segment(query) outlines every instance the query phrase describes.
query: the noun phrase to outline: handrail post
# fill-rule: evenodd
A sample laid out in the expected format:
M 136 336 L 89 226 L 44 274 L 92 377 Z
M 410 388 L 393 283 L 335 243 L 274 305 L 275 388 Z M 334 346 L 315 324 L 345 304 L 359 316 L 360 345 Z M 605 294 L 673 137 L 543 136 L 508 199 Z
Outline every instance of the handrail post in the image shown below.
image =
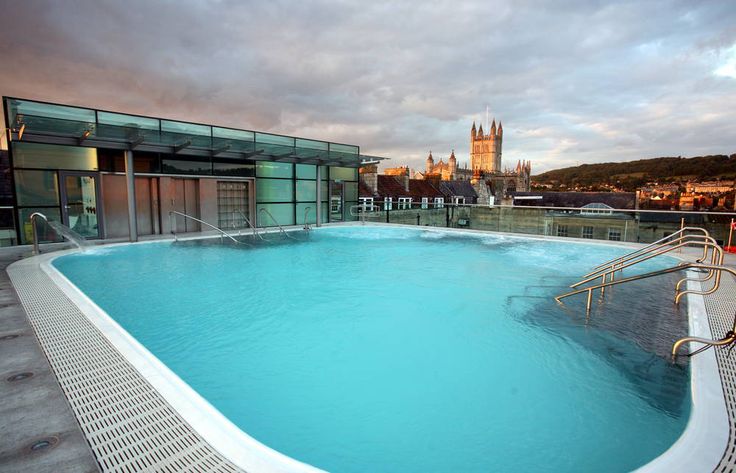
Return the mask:
M 40 255 L 39 238 L 37 226 L 37 220 L 39 217 L 48 222 L 47 217 L 43 214 L 39 212 L 34 212 L 29 217 L 31 224 L 32 228 L 33 244 L 33 248 L 32 253 L 35 255 Z
M 175 216 L 174 212 L 169 212 L 170 230 L 170 231 L 174 236 L 174 242 L 178 241 L 178 239 L 176 231 L 176 223 Z
M 591 310 L 592 302 L 593 290 L 589 288 L 588 293 L 586 307 L 586 314 L 589 314 Z

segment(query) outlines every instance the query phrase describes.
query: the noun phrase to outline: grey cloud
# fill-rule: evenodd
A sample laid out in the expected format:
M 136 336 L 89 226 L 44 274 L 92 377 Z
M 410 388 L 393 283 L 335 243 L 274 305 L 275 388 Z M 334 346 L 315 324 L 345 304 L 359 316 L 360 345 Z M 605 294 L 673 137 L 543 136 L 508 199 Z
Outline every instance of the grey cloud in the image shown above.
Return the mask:
M 486 104 L 505 125 L 504 159 L 510 167 L 519 159 L 532 159 L 536 171 L 576 163 L 620 160 L 672 154 L 735 153 L 736 131 L 732 106 L 736 98 L 736 78 L 713 76 L 725 51 L 736 43 L 736 6 L 731 2 L 640 1 L 592 2 L 586 0 L 497 2 L 294 2 L 194 1 L 45 1 L 7 2 L 0 18 L 0 54 L 6 67 L 0 68 L 0 94 L 11 95 L 276 132 L 358 144 L 364 152 L 391 156 L 393 163 L 422 167 L 428 149 L 443 157 L 454 148 L 461 163 L 467 160 L 470 123 L 484 118 Z

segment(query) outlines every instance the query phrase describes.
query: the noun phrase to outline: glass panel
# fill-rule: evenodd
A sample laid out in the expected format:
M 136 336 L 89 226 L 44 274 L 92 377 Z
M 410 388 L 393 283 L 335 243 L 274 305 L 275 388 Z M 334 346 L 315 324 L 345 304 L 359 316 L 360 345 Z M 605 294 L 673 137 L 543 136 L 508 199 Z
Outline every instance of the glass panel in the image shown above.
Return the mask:
M 303 202 L 316 202 L 316 181 L 296 181 L 296 200 Z
M 258 179 L 256 186 L 257 202 L 289 202 L 293 201 L 293 180 L 275 179 Z
M 18 206 L 47 206 L 59 205 L 59 194 L 57 178 L 57 172 L 53 171 L 17 170 L 14 174 Z
M 33 232 L 29 216 L 35 212 L 39 212 L 43 214 L 50 220 L 61 222 L 60 213 L 59 208 L 23 208 L 18 210 L 21 229 L 21 244 L 29 244 L 33 242 Z M 63 237 L 59 235 L 49 226 L 39 220 L 37 229 L 39 237 L 39 242 L 43 243 L 63 241 Z
M 211 164 L 209 161 L 205 162 L 201 161 L 189 161 L 179 160 L 163 159 L 162 164 L 163 172 L 171 174 L 186 174 L 211 175 Z
M 192 135 L 205 136 L 209 137 L 211 134 L 211 128 L 206 125 L 195 124 L 183 122 L 165 120 L 161 120 L 161 130 L 166 132 L 181 133 L 179 134 Z
M 354 182 L 345 182 L 345 201 L 358 201 L 358 183 Z
M 343 221 L 343 184 L 338 182 L 331 182 L 330 189 L 330 199 L 329 203 L 330 205 L 329 222 Z
M 291 137 L 275 135 L 263 133 L 256 133 L 256 142 L 260 143 L 267 144 L 281 145 L 287 147 L 294 147 L 295 143 L 295 139 Z
M 327 202 L 320 204 L 321 206 L 321 214 L 320 219 L 321 217 L 321 223 L 327 223 L 329 220 L 329 206 Z
M 0 151 L 0 176 L 3 176 L 0 180 L 0 205 L 5 205 L 9 206 L 13 205 L 13 192 L 12 181 L 10 178 L 10 170 L 9 153 Z
M 329 198 L 329 181 L 324 181 L 324 180 L 320 182 L 321 192 L 321 201 L 324 202 L 328 202 Z
M 14 216 L 15 213 L 13 209 L 0 209 L 0 247 L 11 246 L 16 244 L 17 235 L 16 237 L 15 219 Z
M 134 151 L 134 173 L 157 173 L 161 172 L 161 161 L 158 153 L 148 152 L 142 152 Z
M 360 204 L 356 201 L 346 201 L 344 204 L 344 210 L 345 208 L 344 217 L 344 221 L 351 221 L 358 220 L 358 216 L 356 215 L 351 215 L 350 209 Z
M 227 128 L 213 127 L 212 130 L 213 136 L 217 138 L 229 139 L 247 141 L 253 141 L 255 134 L 251 131 L 232 129 Z
M 314 165 L 296 164 L 296 177 L 300 179 L 316 179 L 316 166 Z
M 294 165 L 290 163 L 269 162 L 265 161 L 257 161 L 256 174 L 259 177 L 271 177 L 292 178 L 294 174 Z
M 59 119 L 77 121 L 81 121 L 91 123 L 95 123 L 95 114 L 94 110 L 81 108 L 50 104 L 21 100 L 11 99 L 9 102 L 10 122 L 9 126 L 15 122 L 16 114 Z
M 329 180 L 329 167 L 325 165 L 321 165 L 320 168 L 320 172 L 321 176 L 320 176 L 322 180 Z
M 329 150 L 329 143 L 327 142 L 297 138 L 296 141 L 296 148 L 304 148 L 314 150 L 321 150 L 325 151 Z
M 13 160 L 15 168 L 35 168 L 54 169 L 87 170 L 94 171 L 98 170 L 97 156 L 97 152 L 96 148 L 90 148 L 32 143 L 13 142 Z
M 301 225 L 305 225 L 305 214 L 306 216 L 306 223 L 312 224 L 316 224 L 316 209 L 314 203 L 296 203 L 297 220 L 297 224 Z
M 92 176 L 66 175 L 64 178 L 64 184 L 66 201 L 65 203 L 67 226 L 79 234 L 85 237 L 98 237 L 99 233 L 97 212 L 96 191 L 96 179 Z
M 158 131 L 159 129 L 159 120 L 154 118 L 142 117 L 138 116 L 115 113 L 99 111 L 97 117 L 99 124 L 103 124 L 131 128 L 137 128 Z
M 337 152 L 350 154 L 357 155 L 359 154 L 359 146 L 340 144 L 334 143 L 330 143 L 330 151 L 334 151 Z
M 261 212 L 261 209 L 267 209 L 273 216 L 280 225 L 294 225 L 294 204 L 258 204 L 257 208 L 258 218 L 258 226 L 261 227 L 276 226 L 276 224 L 270 216 L 265 212 Z
M 251 177 L 255 175 L 255 164 L 244 164 L 233 162 L 213 162 L 213 172 L 215 175 L 232 176 L 236 176 Z
M 358 181 L 358 168 L 336 167 L 330 167 L 330 180 L 339 180 Z

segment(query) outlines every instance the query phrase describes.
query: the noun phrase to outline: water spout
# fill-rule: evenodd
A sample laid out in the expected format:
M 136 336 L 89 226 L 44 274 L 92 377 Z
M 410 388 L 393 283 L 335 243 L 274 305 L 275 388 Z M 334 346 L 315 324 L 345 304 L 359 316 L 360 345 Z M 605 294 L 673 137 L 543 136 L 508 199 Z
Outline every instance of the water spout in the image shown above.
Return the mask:
M 56 232 L 74 244 L 80 251 L 84 251 L 90 245 L 85 238 L 70 228 L 56 221 L 50 220 L 43 214 L 39 212 L 35 212 L 30 217 L 30 219 L 33 231 L 33 253 L 37 255 L 40 254 L 39 245 L 39 238 L 37 229 L 38 219 L 42 219 L 50 227 Z

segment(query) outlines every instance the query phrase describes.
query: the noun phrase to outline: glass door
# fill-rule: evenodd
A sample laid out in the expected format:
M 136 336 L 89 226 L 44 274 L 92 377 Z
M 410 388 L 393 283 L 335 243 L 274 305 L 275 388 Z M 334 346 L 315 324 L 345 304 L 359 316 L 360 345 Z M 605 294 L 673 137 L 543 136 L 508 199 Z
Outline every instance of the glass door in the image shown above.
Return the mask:
M 339 222 L 344 220 L 344 186 L 342 181 L 330 181 L 330 201 L 329 222 Z
M 63 223 L 77 233 L 86 238 L 102 238 L 101 215 L 98 211 L 99 192 L 98 175 L 92 173 L 70 172 L 60 171 L 62 216 Z

